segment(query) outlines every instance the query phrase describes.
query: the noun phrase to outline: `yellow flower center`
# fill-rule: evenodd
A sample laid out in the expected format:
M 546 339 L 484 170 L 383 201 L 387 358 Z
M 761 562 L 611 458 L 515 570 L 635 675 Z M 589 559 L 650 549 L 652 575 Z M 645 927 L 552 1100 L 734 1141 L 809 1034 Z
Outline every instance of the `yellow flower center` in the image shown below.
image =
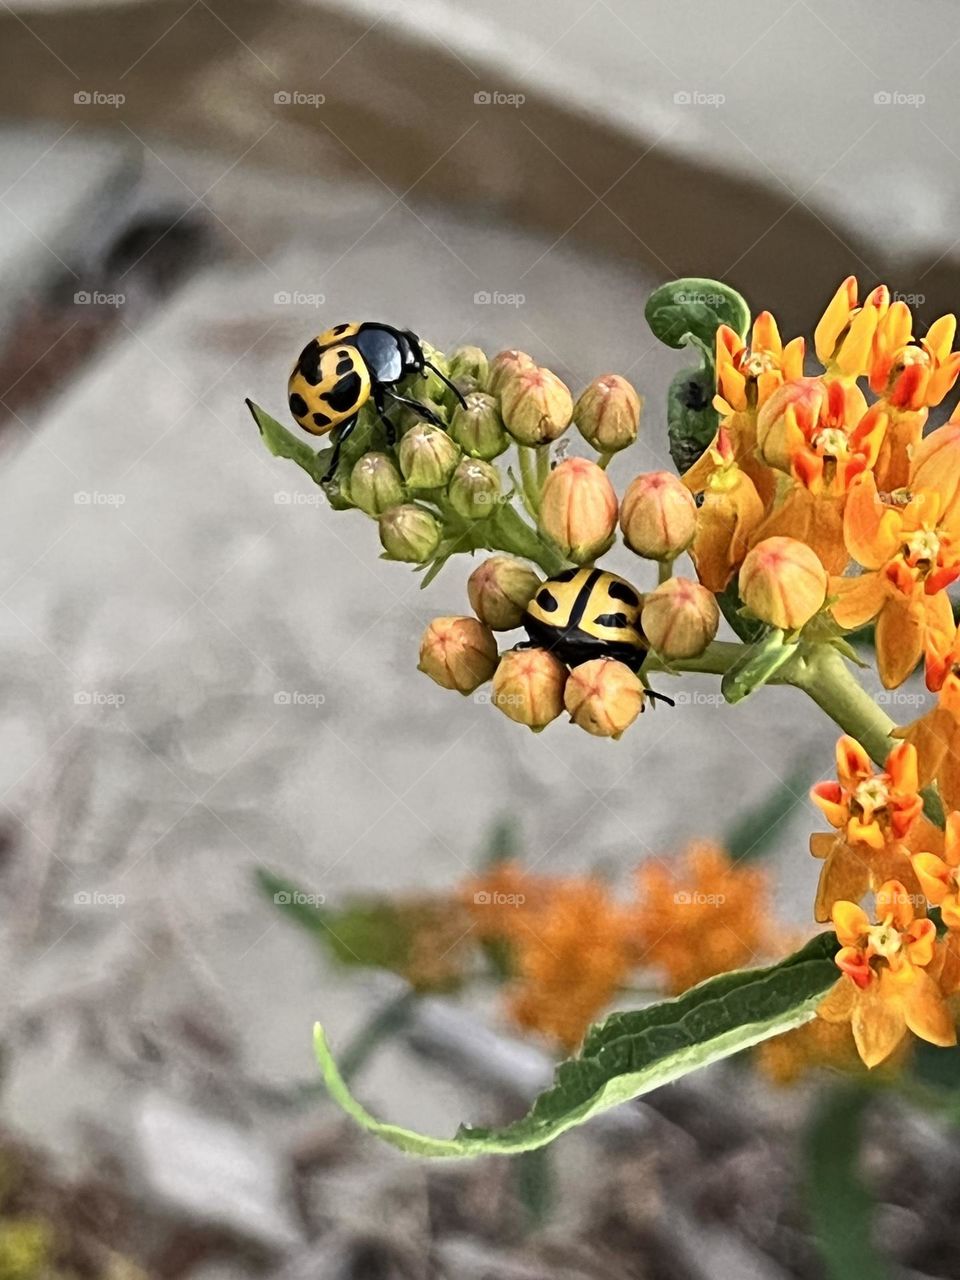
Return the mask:
M 902 947 L 902 935 L 891 922 L 885 922 L 874 926 L 868 930 L 869 946 L 875 954 L 888 959 L 898 954 Z
M 853 799 L 868 821 L 872 818 L 876 811 L 884 809 L 889 801 L 889 793 L 887 785 L 884 779 L 880 777 L 873 777 L 859 783 L 853 793 Z

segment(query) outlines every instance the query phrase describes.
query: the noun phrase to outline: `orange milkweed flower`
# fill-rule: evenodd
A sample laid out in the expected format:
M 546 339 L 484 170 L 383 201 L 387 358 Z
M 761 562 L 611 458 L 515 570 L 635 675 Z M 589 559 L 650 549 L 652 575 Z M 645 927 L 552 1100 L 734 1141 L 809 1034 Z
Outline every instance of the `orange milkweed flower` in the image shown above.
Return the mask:
M 887 414 L 876 406 L 868 410 L 865 399 L 856 384 L 830 381 L 821 384 L 822 394 L 794 401 L 784 414 L 784 447 L 789 460 L 791 474 L 802 485 L 815 494 L 841 495 L 847 492 L 856 477 L 873 466 L 878 456 L 887 425 Z
M 878 323 L 869 372 L 870 388 L 894 410 L 913 411 L 940 404 L 960 376 L 960 352 L 951 351 L 957 327 L 956 317 L 948 313 L 932 323 L 923 339 L 915 340 L 912 335 L 912 318 L 905 302 L 895 301 Z
M 948 928 L 955 929 L 960 928 L 960 812 L 953 811 L 947 817 L 943 855 L 923 851 L 912 854 L 912 863 L 924 893 L 931 904 L 940 907 L 943 922 Z
M 759 409 L 765 401 L 783 383 L 802 376 L 805 345 L 803 337 L 796 337 L 784 345 L 775 320 L 770 312 L 763 311 L 754 319 L 749 346 L 732 328 L 721 324 L 716 333 L 716 374 L 717 394 L 713 405 L 723 415 Z
M 866 844 L 873 849 L 881 849 L 891 840 L 902 840 L 923 808 L 918 786 L 916 751 L 909 744 L 901 743 L 888 754 L 883 772 L 877 774 L 864 748 L 854 738 L 844 735 L 837 743 L 836 756 L 838 781 L 817 783 L 811 790 L 811 798 L 833 827 L 843 831 L 850 844 Z
M 895 876 L 920 891 L 905 842 L 923 809 L 918 787 L 916 750 L 909 743 L 901 743 L 888 754 L 884 771 L 876 773 L 862 745 L 845 735 L 837 742 L 837 782 L 818 782 L 809 794 L 838 834 L 816 833 L 810 837 L 810 852 L 823 862 L 815 903 L 815 919 L 820 922 L 828 920 L 834 904 L 841 899 L 859 900 L 871 888 Z
M 689 551 L 701 583 L 715 593 L 723 590 L 746 556 L 753 533 L 763 520 L 764 504 L 752 479 L 739 465 L 731 435 L 724 424 L 719 430 L 715 441 L 695 466 L 700 469 L 700 488 L 691 485 L 692 468 L 683 480 L 695 492 L 703 492 L 703 500 L 698 510 L 696 533 Z
M 885 688 L 900 685 L 920 660 L 928 637 L 952 626 L 952 610 L 943 589 L 960 575 L 960 507 L 945 513 L 941 493 L 928 489 L 890 495 L 885 502 L 878 493 L 874 477 L 867 472 L 857 481 L 850 493 L 844 513 L 844 537 L 849 554 L 868 571 L 856 577 L 832 579 L 831 592 L 836 598 L 830 609 L 839 626 L 852 630 L 876 618 L 877 666 Z
M 952 615 L 945 630 L 935 630 L 928 636 L 925 667 L 927 688 L 939 694 L 937 705 L 910 725 L 895 731 L 895 735 L 914 746 L 917 752 L 919 780 L 922 788 L 936 781 L 946 809 L 960 809 L 960 630 L 954 628 Z
M 503 864 L 470 882 L 461 894 L 483 940 L 507 943 L 512 979 L 506 990 L 508 1012 L 517 1025 L 540 1033 L 569 1051 L 575 1049 L 590 1025 L 613 999 L 632 966 L 631 914 L 616 901 L 604 883 L 594 877 L 536 877 L 510 864 Z
M 768 877 L 754 866 L 734 864 L 722 847 L 703 841 L 690 845 L 681 864 L 671 868 L 656 859 L 643 863 L 635 874 L 638 902 L 633 915 L 633 941 L 636 963 L 662 970 L 668 990 L 676 995 L 710 976 L 755 962 L 773 949 Z
M 830 1023 L 850 1022 L 858 1053 L 869 1068 L 885 1060 L 900 1044 L 908 1030 L 931 1043 L 946 1047 L 957 1043 L 953 1019 L 938 981 L 945 957 L 943 945 L 937 943 L 935 923 L 917 913 L 915 902 L 903 884 L 892 879 L 881 886 L 876 895 L 876 923 L 872 923 L 865 910 L 852 901 L 836 902 L 831 916 L 841 945 L 835 962 L 843 975 L 818 1008 L 819 1016 Z
M 877 286 L 867 297 L 862 305 L 858 305 L 858 282 L 854 276 L 849 276 L 842 282 L 823 314 L 815 329 L 814 341 L 817 357 L 826 370 L 828 378 L 838 377 L 854 379 L 867 373 L 871 364 L 874 340 L 880 322 L 890 306 L 889 290 L 883 285 Z

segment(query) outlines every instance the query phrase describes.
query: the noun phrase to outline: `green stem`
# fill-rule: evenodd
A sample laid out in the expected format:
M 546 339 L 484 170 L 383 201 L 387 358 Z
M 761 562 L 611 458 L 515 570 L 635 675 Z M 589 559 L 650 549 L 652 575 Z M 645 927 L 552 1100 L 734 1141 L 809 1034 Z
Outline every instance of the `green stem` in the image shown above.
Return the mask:
M 542 490 L 551 470 L 551 458 L 549 445 L 544 445 L 536 450 L 536 472 L 538 488 L 538 493 L 542 494 Z
M 518 445 L 518 454 L 524 504 L 532 517 L 536 519 L 539 513 L 540 499 L 540 486 L 536 472 L 536 466 L 534 456 L 536 452 L 532 447 Z
M 669 674 L 692 673 L 723 675 L 744 653 L 747 646 L 732 642 L 713 641 L 702 654 L 695 658 L 667 661 L 652 652 L 648 656 L 644 665 L 644 673 L 659 671 Z
M 672 575 L 673 572 L 674 558 L 658 561 L 658 584 L 662 584 L 668 580 Z
M 600 452 L 597 459 L 597 463 L 601 469 L 606 470 L 610 462 L 614 456 L 614 453 L 601 451 Z
M 836 651 L 824 645 L 817 645 L 799 654 L 782 673 L 779 682 L 788 683 L 802 690 L 846 733 L 860 742 L 875 763 L 882 767 L 888 754 L 899 742 L 891 733 L 897 726 L 862 686 Z M 924 790 L 924 806 L 927 817 L 939 826 L 944 826 L 944 813 L 941 799 L 932 788 Z

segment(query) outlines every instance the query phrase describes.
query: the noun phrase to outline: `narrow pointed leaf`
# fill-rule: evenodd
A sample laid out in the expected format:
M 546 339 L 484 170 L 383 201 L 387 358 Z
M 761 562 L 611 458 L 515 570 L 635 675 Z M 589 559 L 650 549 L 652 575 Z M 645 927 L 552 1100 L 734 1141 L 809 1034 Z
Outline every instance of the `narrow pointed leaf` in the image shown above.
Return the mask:
M 818 1001 L 838 975 L 832 957 L 838 945 L 832 933 L 817 934 L 803 949 L 774 966 L 719 975 L 676 998 L 640 1010 L 614 1014 L 588 1034 L 581 1055 L 559 1065 L 553 1085 L 538 1098 L 526 1116 L 502 1129 L 461 1128 L 452 1139 L 436 1138 L 380 1121 L 367 1112 L 350 1092 L 335 1063 L 321 1026 L 315 1027 L 315 1049 L 330 1095 L 358 1124 L 385 1141 L 411 1154 L 435 1157 L 462 1157 L 486 1154 L 513 1154 L 541 1147 L 569 1129 L 610 1108 L 812 1019 Z

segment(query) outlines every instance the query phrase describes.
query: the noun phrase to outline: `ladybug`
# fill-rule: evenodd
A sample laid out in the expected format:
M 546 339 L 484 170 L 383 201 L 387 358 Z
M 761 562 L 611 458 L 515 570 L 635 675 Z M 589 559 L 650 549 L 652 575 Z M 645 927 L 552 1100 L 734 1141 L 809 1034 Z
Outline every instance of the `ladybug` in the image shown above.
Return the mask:
M 312 339 L 302 351 L 291 374 L 288 386 L 288 404 L 295 421 L 307 432 L 321 436 L 337 429 L 335 447 L 324 480 L 329 480 L 336 470 L 341 446 L 355 428 L 361 408 L 371 399 L 386 429 L 388 445 L 395 443 L 396 429 L 386 416 L 387 401 L 414 409 L 424 420 L 441 427 L 445 425 L 431 408 L 394 390 L 405 378 L 431 370 L 465 403 L 461 392 L 425 356 L 418 335 L 377 322 L 338 324 Z

